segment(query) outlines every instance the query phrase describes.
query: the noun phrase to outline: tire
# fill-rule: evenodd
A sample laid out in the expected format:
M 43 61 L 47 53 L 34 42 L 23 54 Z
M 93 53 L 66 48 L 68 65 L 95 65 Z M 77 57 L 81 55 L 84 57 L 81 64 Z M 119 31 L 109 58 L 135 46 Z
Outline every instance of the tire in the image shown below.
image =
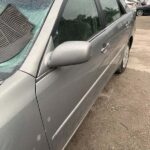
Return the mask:
M 130 50 L 129 44 L 124 51 L 123 58 L 121 64 L 116 72 L 116 74 L 121 74 L 126 70 L 129 58 Z
M 144 14 L 143 10 L 137 10 L 137 16 L 143 16 Z

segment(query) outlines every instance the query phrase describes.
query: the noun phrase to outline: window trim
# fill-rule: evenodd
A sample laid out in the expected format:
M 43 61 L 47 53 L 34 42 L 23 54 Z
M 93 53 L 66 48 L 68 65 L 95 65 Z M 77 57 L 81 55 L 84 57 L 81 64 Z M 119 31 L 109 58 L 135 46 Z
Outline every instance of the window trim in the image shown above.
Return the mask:
M 61 15 L 62 15 L 66 5 L 68 1 L 69 0 L 64 0 L 60 10 L 59 9 L 59 13 L 54 25 L 51 35 L 53 39 L 53 36 L 55 33 L 59 25 L 59 23 L 61 19 Z
M 100 5 L 99 0 L 94 0 L 96 7 L 99 19 L 99 24 L 100 22 L 101 27 L 100 31 L 92 35 L 87 41 L 91 42 L 92 41 L 96 38 L 101 34 L 104 32 L 105 26 L 104 22 L 104 18 L 102 14 L 102 10 Z
M 127 12 L 124 7 L 120 1 L 121 0 L 117 0 L 118 5 L 121 13 L 122 13 L 122 16 L 121 17 L 126 14 L 127 14 Z
M 100 0 L 94 0 L 96 6 L 99 19 L 99 22 L 101 26 L 101 30 L 103 30 L 105 26 L 102 13 L 101 12 L 101 7 L 99 1 Z M 99 32 L 101 32 L 100 30 Z

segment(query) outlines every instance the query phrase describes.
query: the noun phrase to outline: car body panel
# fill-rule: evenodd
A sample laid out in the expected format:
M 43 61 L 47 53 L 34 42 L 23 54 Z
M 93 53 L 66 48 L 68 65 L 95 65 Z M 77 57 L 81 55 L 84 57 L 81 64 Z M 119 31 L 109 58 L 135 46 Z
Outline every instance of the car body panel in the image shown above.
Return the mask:
M 3 150 L 34 150 L 32 149 L 40 150 L 42 149 L 47 150 L 49 149 L 45 135 L 44 129 L 43 126 L 40 115 L 38 106 L 35 95 L 35 78 L 34 78 L 27 74 L 22 72 L 18 71 L 7 80 L 0 86 L 0 149 Z
M 150 15 L 150 5 L 145 5 L 141 7 L 139 7 L 137 8 L 137 12 L 139 10 L 143 10 L 144 15 Z
M 106 34 L 103 34 L 103 36 L 98 37 L 102 40 L 93 40 L 92 45 L 92 51 L 91 49 L 92 55 L 91 59 L 89 62 L 79 65 L 65 67 L 61 67 L 49 73 L 37 83 L 37 95 L 39 103 L 40 108 L 45 125 L 46 128 L 49 140 L 54 140 L 55 143 L 57 143 L 55 137 L 58 138 L 57 135 L 58 131 L 63 125 L 64 120 L 69 116 L 71 112 L 76 106 L 92 85 L 99 75 L 106 67 L 108 64 L 108 59 L 104 58 L 108 57 L 108 53 L 106 54 L 101 54 L 100 50 L 102 47 L 102 43 L 104 42 L 104 38 Z M 68 135 L 64 135 L 63 139 L 66 140 L 74 129 L 67 130 L 69 131 Z M 51 123 L 47 122 L 48 117 L 52 118 L 51 119 Z M 73 125 L 69 127 L 75 128 L 76 126 L 75 124 L 71 124 Z M 58 144 L 54 144 L 55 146 L 53 147 L 59 146 Z M 59 111 L 54 111 L 56 110 L 61 110 Z M 78 120 L 80 120 L 79 117 Z M 97 42 L 100 41 L 102 42 Z M 62 145 L 63 146 L 64 142 Z
M 133 17 L 132 12 L 129 14 L 125 14 L 118 20 L 111 25 L 107 27 L 88 41 L 91 43 L 91 59 L 86 63 L 74 66 L 60 67 L 57 68 L 48 72 L 48 70 L 46 71 L 46 65 L 42 62 L 40 69 L 45 71 L 46 75 L 39 77 L 38 81 L 36 85 L 37 89 L 37 97 L 42 116 L 47 133 L 49 141 L 52 145 L 54 150 L 58 150 L 65 146 L 67 142 L 76 129 L 78 125 L 94 102 L 94 101 L 101 90 L 110 78 L 117 68 L 121 62 L 124 49 L 128 43 L 129 37 L 131 33 L 132 21 Z M 109 43 L 110 45 L 106 54 L 102 54 L 100 50 L 104 47 L 102 46 Z M 53 51 L 53 43 L 51 38 L 49 46 L 49 51 Z M 43 58 L 44 61 L 47 54 L 47 52 Z M 115 57 L 115 59 L 112 63 L 112 61 Z
M 124 51 L 130 39 L 134 33 L 135 16 L 133 12 L 129 12 L 107 27 L 103 27 L 101 31 L 88 40 L 91 45 L 91 57 L 89 61 L 85 63 L 77 65 L 63 67 L 49 68 L 45 62 L 47 55 L 54 50 L 52 32 L 56 25 L 63 6 L 66 1 L 60 0 L 55 0 L 43 27 L 29 55 L 20 69 L 5 81 L 0 83 L 0 139 L 0 149 L 3 150 L 59 150 L 65 148 L 65 147 L 83 120 L 98 96 L 100 92 L 104 87 L 115 72 L 121 63 Z M 106 53 L 102 53 L 102 50 L 109 43 Z M 101 21 L 105 21 L 105 18 L 101 18 Z

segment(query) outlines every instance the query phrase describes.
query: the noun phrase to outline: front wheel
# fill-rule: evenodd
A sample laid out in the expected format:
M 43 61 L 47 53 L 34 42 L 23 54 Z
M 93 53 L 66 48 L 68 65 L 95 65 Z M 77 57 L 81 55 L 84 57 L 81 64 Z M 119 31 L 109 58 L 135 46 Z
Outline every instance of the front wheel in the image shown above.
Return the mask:
M 119 74 L 123 73 L 125 70 L 126 70 L 129 58 L 129 56 L 130 50 L 129 45 L 125 48 L 124 52 L 122 62 L 118 69 L 116 73 Z
M 143 10 L 137 10 L 137 16 L 143 16 L 144 13 Z

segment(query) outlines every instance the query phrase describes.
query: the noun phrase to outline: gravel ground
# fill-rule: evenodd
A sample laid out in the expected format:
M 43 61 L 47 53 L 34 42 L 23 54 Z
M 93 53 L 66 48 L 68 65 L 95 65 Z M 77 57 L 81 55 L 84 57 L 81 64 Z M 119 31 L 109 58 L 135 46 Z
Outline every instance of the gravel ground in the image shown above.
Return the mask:
M 96 103 L 71 141 L 66 149 L 69 150 L 150 150 L 150 29 L 150 17 L 137 17 L 137 29 L 133 47 L 131 51 L 130 59 L 129 63 L 128 68 L 125 73 L 119 76 L 114 76 L 98 99 Z

